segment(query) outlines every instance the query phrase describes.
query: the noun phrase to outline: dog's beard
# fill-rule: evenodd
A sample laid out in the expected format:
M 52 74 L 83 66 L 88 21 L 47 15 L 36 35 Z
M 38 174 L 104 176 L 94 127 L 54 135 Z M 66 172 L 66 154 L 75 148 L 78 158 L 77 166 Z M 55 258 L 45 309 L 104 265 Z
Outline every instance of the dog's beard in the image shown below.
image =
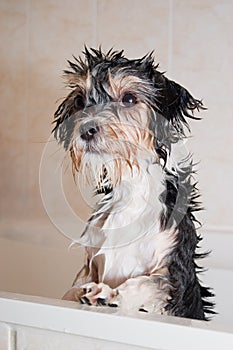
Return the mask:
M 116 186 L 120 182 L 122 178 L 122 174 L 131 169 L 132 165 L 128 159 L 126 161 L 124 158 L 113 156 L 110 154 L 103 154 L 85 153 L 82 159 L 80 170 L 80 174 L 85 181 L 90 184 L 93 185 L 96 189 L 101 191 L 102 188 L 111 188 Z
M 71 149 L 71 156 L 75 175 L 77 170 L 79 174 L 87 184 L 92 185 L 101 192 L 101 188 L 111 188 L 116 186 L 122 179 L 123 175 L 133 175 L 134 171 L 140 172 L 140 163 L 142 159 L 152 158 L 157 162 L 157 156 L 154 150 L 153 141 L 154 143 L 154 138 L 150 131 L 147 132 L 143 131 L 143 135 L 138 136 L 130 140 L 124 140 L 119 137 L 114 139 L 108 139 L 104 138 L 102 143 L 100 138 L 97 142 L 92 141 L 92 143 L 80 146 L 75 140 Z

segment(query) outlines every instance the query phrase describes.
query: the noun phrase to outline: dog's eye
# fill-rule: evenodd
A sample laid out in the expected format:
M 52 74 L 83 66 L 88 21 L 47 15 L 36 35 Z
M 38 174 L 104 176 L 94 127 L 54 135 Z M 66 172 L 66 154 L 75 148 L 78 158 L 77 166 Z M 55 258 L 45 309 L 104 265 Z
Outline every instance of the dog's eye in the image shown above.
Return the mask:
M 129 106 L 135 105 L 137 102 L 137 97 L 131 93 L 127 93 L 123 96 L 122 101 L 122 102 L 126 107 Z
M 83 97 L 81 96 L 77 96 L 74 101 L 74 103 L 76 110 L 80 111 L 80 110 L 84 109 L 85 105 L 85 102 Z

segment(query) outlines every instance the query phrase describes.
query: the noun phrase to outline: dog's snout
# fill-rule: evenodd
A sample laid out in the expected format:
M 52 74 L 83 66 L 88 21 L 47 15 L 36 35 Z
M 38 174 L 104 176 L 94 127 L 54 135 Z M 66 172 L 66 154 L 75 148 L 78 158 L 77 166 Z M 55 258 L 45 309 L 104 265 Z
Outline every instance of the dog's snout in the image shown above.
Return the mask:
M 85 123 L 80 126 L 80 135 L 83 140 L 88 141 L 92 139 L 93 139 L 94 135 L 98 133 L 99 132 L 99 128 L 96 122 L 92 121 L 90 121 Z

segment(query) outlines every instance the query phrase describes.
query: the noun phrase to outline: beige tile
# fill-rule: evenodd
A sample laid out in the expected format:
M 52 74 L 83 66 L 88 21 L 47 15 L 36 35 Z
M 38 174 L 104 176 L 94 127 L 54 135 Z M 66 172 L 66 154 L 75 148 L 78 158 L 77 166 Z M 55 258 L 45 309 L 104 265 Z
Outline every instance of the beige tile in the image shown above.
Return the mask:
M 21 142 L 13 141 L 9 142 L 2 140 L 1 149 L 1 182 L 0 187 L 1 197 L 0 206 L 1 218 L 8 217 L 19 217 L 25 214 L 27 201 L 26 194 L 26 185 L 28 177 L 27 170 L 27 161 L 26 156 L 24 152 L 25 149 Z
M 25 128 L 27 109 L 27 105 L 26 101 L 27 95 L 27 76 L 26 57 L 27 22 L 25 1 L 20 1 L 20 4 L 16 1 L 9 2 L 4 0 L 0 5 L 1 12 L 0 23 L 1 38 L 0 42 L 1 58 L 0 72 L 1 80 L 0 90 L 1 126 L 1 133 L 5 139 L 11 141 L 15 140 L 20 141 L 25 140 Z
M 72 59 L 72 54 L 79 54 L 83 48 L 83 43 L 91 41 L 92 26 L 89 14 L 90 10 L 90 4 L 84 1 L 78 2 L 68 0 L 64 6 L 64 1 L 58 1 L 51 0 L 44 2 L 32 1 L 30 9 L 29 36 L 29 80 L 28 84 L 29 92 L 29 121 L 29 138 L 30 142 L 44 142 L 49 136 L 52 129 L 51 123 L 53 119 L 53 115 L 57 107 L 56 101 L 62 98 L 68 93 L 63 90 L 64 82 L 62 78 L 63 71 L 67 66 L 66 59 Z
M 204 113 L 202 121 L 192 123 L 194 136 L 187 144 L 188 148 L 193 152 L 195 161 L 201 161 L 196 167 L 198 171 L 197 177 L 201 191 L 203 204 L 205 209 L 201 215 L 201 220 L 207 225 L 231 227 L 232 223 L 232 217 L 231 208 L 229 205 L 229 198 L 233 197 L 232 176 L 233 171 L 232 164 L 232 127 L 229 127 L 232 123 L 231 103 L 225 104 L 215 103 L 210 106 L 209 110 Z M 219 119 L 224 109 L 224 115 Z
M 0 289 L 23 294 L 46 296 L 59 299 L 71 285 L 79 269 L 81 269 L 83 261 L 83 252 L 79 249 L 68 249 L 69 243 L 63 236 L 62 240 L 63 244 L 58 248 L 54 237 L 54 245 L 52 245 L 52 238 L 47 238 L 51 241 L 46 244 L 44 228 L 49 228 L 49 225 L 41 225 L 41 222 L 37 222 L 37 228 L 31 222 L 30 233 L 25 223 L 24 227 L 28 232 L 27 242 L 18 238 L 10 240 L 6 239 L 0 239 L 1 244 L 0 249 L 1 254 L 0 259 L 0 274 L 1 276 Z M 45 237 L 43 244 L 29 243 L 30 239 L 30 234 L 35 236 L 40 234 Z M 47 236 L 51 235 L 51 231 L 47 231 Z M 57 233 L 58 239 L 60 234 Z M 20 236 L 20 229 L 18 233 Z M 7 274 L 6 272 L 7 265 Z
M 92 19 L 90 15 L 91 9 L 91 3 L 84 1 L 77 2 L 69 0 L 65 3 L 60 0 L 57 1 L 53 0 L 39 2 L 35 0 L 31 2 L 29 29 L 29 44 L 30 74 L 29 85 L 31 106 L 33 111 L 38 110 L 38 114 L 33 113 L 34 119 L 38 121 L 39 113 L 47 111 L 46 117 L 44 116 L 45 120 L 51 120 L 51 113 L 54 113 L 56 99 L 63 97 L 62 90 L 62 77 L 63 69 L 67 68 L 67 59 L 72 59 L 72 54 L 76 55 L 80 55 L 84 43 L 89 43 L 92 39 Z
M 51 217 L 63 216 L 66 211 L 74 212 L 78 219 L 84 222 L 89 218 L 91 211 L 91 206 L 93 201 L 93 197 L 90 193 L 87 197 L 86 189 L 82 187 L 82 194 L 80 191 L 79 183 L 75 183 L 72 172 L 71 165 L 71 160 L 69 154 L 66 156 L 62 151 L 62 156 L 57 158 L 54 156 L 54 152 L 58 152 L 60 146 L 56 145 L 56 141 L 50 141 L 49 144 L 53 142 L 52 148 L 55 150 L 50 153 L 47 153 L 43 143 L 42 144 L 30 143 L 29 156 L 29 175 L 30 179 L 29 186 L 29 197 L 28 201 L 29 207 L 29 211 L 32 215 L 45 216 L 45 210 L 51 211 L 55 214 Z M 45 176 L 40 178 L 39 177 L 40 170 L 41 171 L 45 172 Z M 46 153 L 47 162 L 44 164 L 43 152 Z M 46 181 L 46 197 L 44 194 L 44 181 Z M 62 176 L 62 180 L 60 183 L 58 179 L 61 172 Z M 41 203 L 43 198 L 44 204 Z
M 148 52 L 148 51 L 155 50 L 157 60 L 163 64 L 163 69 L 168 63 L 168 52 L 169 20 L 169 1 L 165 1 L 161 0 L 157 1 L 151 0 L 147 0 L 143 3 L 139 0 L 128 0 L 124 1 L 110 0 L 103 0 L 98 1 L 97 14 L 97 41 L 107 49 L 113 47 L 117 49 L 125 49 L 127 56 L 134 58 L 142 56 Z
M 197 95 L 204 98 L 208 104 L 215 102 L 217 97 L 218 102 L 227 102 L 228 98 L 227 91 L 232 91 L 233 87 L 232 79 L 228 79 L 228 75 L 232 70 L 233 44 L 232 25 L 233 3 L 227 0 L 207 0 L 203 2 L 193 0 L 188 2 L 184 0 L 175 0 L 174 5 L 173 56 L 173 73 L 176 78 L 185 83 L 191 83 Z
M 32 1 L 30 9 L 29 30 L 29 71 L 28 92 L 29 96 L 28 107 L 29 111 L 28 116 L 28 142 L 29 154 L 28 158 L 29 166 L 29 181 L 28 185 L 29 195 L 29 210 L 32 212 L 42 212 L 42 208 L 39 187 L 39 168 L 41 156 L 45 144 L 52 130 L 52 125 L 53 115 L 57 107 L 56 101 L 68 94 L 63 90 L 64 80 L 61 78 L 63 69 L 67 68 L 66 59 L 72 59 L 72 54 L 79 54 L 83 48 L 83 43 L 92 41 L 92 18 L 90 17 L 91 7 L 91 3 L 83 1 L 79 2 L 69 1 L 66 2 L 50 0 L 45 2 Z
M 0 133 L 1 141 L 0 155 L 1 159 L 1 199 L 0 208 L 2 216 L 13 216 L 21 215 L 26 211 L 22 202 L 23 198 L 25 203 L 27 177 L 27 156 L 26 149 L 27 127 L 27 76 L 26 53 L 27 24 L 26 11 L 26 1 L 2 1 L 0 5 L 1 10 L 0 27 L 1 34 L 0 47 L 1 52 L 0 71 L 0 103 L 1 129 Z
M 232 26 L 233 6 L 232 1 L 208 0 L 203 2 L 197 1 L 174 0 L 173 13 L 173 40 L 172 77 L 184 85 L 198 98 L 203 98 L 205 104 L 209 109 L 201 114 L 203 121 L 191 123 L 194 136 L 190 143 L 195 159 L 202 162 L 197 166 L 199 170 L 198 174 L 205 210 L 200 216 L 207 226 L 232 226 L 233 222 L 228 199 L 232 197 L 232 150 L 233 146 L 232 135 L 232 99 L 228 93 L 233 90 L 232 72 L 233 44 Z
M 218 159 L 209 159 L 208 162 L 208 172 L 204 169 L 200 170 L 203 198 L 205 207 L 205 211 L 204 215 L 205 221 L 204 221 L 207 226 L 224 227 L 232 227 L 232 210 L 229 204 L 233 195 L 232 184 L 232 167 L 231 163 L 226 163 L 221 166 L 216 166 L 218 163 Z
M 80 188 L 79 183 L 74 182 L 70 165 L 70 159 L 64 159 L 64 151 L 58 152 L 57 147 L 54 143 L 48 143 L 48 149 L 45 150 L 40 167 L 40 190 L 43 200 L 44 206 L 53 224 L 59 227 L 60 231 L 66 236 L 73 239 L 79 239 L 81 234 L 84 230 L 85 224 L 90 215 L 91 211 L 89 203 L 90 199 L 93 200 L 93 196 L 91 192 L 87 198 L 87 189 L 82 187 L 82 193 L 80 193 Z
M 219 162 L 227 162 L 231 163 L 232 156 L 231 153 L 231 148 L 227 148 L 231 146 L 232 138 L 232 120 L 231 103 L 230 102 L 226 103 L 212 103 L 207 110 L 201 113 L 202 120 L 198 121 L 193 121 L 191 124 L 192 133 L 193 137 L 189 140 L 187 144 L 189 148 L 191 147 L 195 154 L 198 158 L 215 159 Z

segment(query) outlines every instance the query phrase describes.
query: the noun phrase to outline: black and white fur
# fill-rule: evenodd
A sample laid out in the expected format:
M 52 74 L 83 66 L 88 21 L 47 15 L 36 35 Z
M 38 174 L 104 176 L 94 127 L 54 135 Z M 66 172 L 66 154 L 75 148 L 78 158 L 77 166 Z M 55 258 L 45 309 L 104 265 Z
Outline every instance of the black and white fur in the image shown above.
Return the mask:
M 200 270 L 195 261 L 206 254 L 198 254 L 196 250 L 201 239 L 196 231 L 194 211 L 200 210 L 199 196 L 193 177 L 193 166 L 191 157 L 187 155 L 177 158 L 175 150 L 185 137 L 185 129 L 189 129 L 187 118 L 199 119 L 194 117 L 193 111 L 203 109 L 202 102 L 193 98 L 187 90 L 158 71 L 151 53 L 140 59 L 131 60 L 124 57 L 123 52 L 109 51 L 106 55 L 100 50 L 84 49 L 85 60 L 79 58 L 69 63 L 71 70 L 64 71 L 71 91 L 56 111 L 54 133 L 60 144 L 70 151 L 73 164 L 74 174 L 78 171 L 88 183 L 92 183 L 96 194 L 101 196 L 79 242 L 85 247 L 86 255 L 84 266 L 78 274 L 73 286 L 65 295 L 64 299 L 95 305 L 117 306 L 127 310 L 145 311 L 204 320 L 212 313 L 213 303 L 207 299 L 213 295 L 208 288 L 201 286 L 196 273 Z

